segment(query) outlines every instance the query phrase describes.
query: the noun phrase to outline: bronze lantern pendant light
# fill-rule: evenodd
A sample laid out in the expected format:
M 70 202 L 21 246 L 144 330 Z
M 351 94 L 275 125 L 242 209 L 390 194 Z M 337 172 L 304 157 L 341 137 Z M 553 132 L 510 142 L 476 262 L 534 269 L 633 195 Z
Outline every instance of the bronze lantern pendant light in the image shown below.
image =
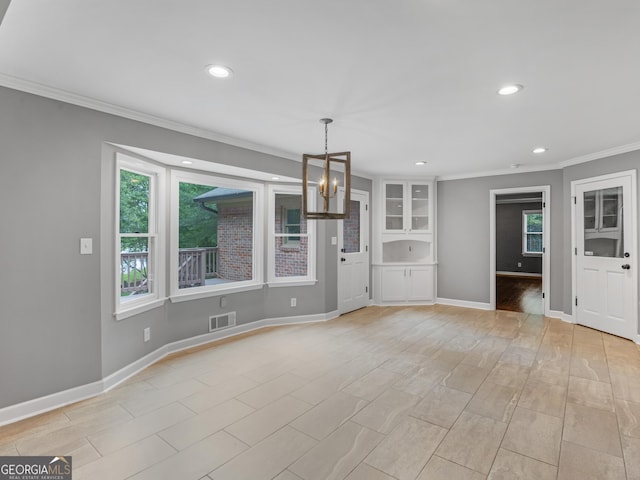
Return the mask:
M 303 154 L 303 206 L 304 216 L 308 219 L 342 219 L 349 218 L 350 208 L 350 152 L 328 153 L 327 141 L 328 131 L 328 125 L 334 121 L 329 118 L 324 118 L 319 121 L 325 125 L 325 153 L 316 155 L 312 154 Z M 318 178 L 316 196 L 318 207 L 317 211 L 311 211 L 313 203 L 309 201 L 309 186 L 313 182 L 309 177 Z M 338 190 L 344 188 L 344 202 L 339 201 Z

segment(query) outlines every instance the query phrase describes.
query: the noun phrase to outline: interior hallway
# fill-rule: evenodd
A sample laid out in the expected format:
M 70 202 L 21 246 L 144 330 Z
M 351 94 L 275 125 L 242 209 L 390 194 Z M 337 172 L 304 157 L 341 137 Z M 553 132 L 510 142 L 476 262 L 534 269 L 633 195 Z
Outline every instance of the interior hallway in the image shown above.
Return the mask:
M 640 352 L 633 342 L 538 315 L 436 306 L 430 307 L 369 307 L 328 322 L 267 329 L 176 355 L 159 362 L 107 394 L 27 420 L 0 428 L 0 455 L 73 455 L 73 479 L 259 480 L 334 479 L 398 480 L 457 479 L 640 479 Z

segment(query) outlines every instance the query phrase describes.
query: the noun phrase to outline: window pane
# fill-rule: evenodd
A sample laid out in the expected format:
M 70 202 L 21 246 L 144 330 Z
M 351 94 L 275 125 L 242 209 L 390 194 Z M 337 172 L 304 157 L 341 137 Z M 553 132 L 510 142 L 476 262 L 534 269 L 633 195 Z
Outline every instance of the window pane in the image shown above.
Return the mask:
M 526 217 L 527 222 L 527 226 L 526 232 L 542 232 L 543 224 L 543 217 L 541 213 L 535 213 L 533 214 L 527 214 Z
M 151 292 L 150 284 L 148 276 L 149 270 L 149 238 L 121 238 L 121 253 L 120 290 L 121 302 L 125 302 L 136 298 L 140 295 L 146 294 Z
M 302 198 L 301 194 L 287 194 L 275 193 L 274 225 L 276 233 L 298 233 L 307 234 L 307 220 L 301 215 L 302 203 Z
M 307 276 L 308 271 L 308 237 L 286 236 L 288 237 L 275 237 L 275 278 Z
M 178 264 L 178 284 L 180 289 L 240 281 L 252 280 L 253 276 L 253 200 L 254 196 L 252 191 L 179 182 L 179 208 L 178 233 L 179 241 Z
M 120 172 L 120 233 L 149 233 L 149 209 L 150 179 L 148 176 L 121 169 Z
M 343 243 L 344 253 L 355 253 L 360 252 L 360 202 L 358 201 L 351 200 L 350 211 L 350 218 L 343 220 Z
M 542 234 L 527 234 L 527 253 L 542 253 L 542 248 L 543 238 Z
M 622 186 L 600 190 L 584 192 L 584 254 L 588 256 L 611 257 L 622 257 L 624 250 L 623 221 Z

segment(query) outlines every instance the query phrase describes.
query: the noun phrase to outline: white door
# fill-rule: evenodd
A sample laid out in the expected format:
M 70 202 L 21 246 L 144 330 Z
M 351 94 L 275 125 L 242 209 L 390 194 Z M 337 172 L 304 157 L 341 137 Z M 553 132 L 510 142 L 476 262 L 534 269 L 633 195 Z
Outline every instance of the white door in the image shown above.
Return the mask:
M 339 310 L 341 314 L 361 308 L 369 304 L 369 225 L 368 192 L 360 191 L 351 189 L 350 218 L 338 222 L 338 294 Z
M 629 339 L 635 339 L 637 334 L 637 266 L 635 207 L 635 172 L 574 182 L 575 202 L 575 243 L 576 273 L 574 305 L 577 323 Z

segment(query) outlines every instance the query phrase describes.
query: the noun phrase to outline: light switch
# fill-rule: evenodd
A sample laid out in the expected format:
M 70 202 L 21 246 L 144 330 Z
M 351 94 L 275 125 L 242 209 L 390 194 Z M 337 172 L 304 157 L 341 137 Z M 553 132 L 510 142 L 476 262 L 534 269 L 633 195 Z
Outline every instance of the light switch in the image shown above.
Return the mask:
M 337 245 L 337 237 L 331 237 L 331 245 Z
M 92 254 L 92 238 L 81 238 L 80 241 L 80 254 L 84 255 L 88 255 Z

